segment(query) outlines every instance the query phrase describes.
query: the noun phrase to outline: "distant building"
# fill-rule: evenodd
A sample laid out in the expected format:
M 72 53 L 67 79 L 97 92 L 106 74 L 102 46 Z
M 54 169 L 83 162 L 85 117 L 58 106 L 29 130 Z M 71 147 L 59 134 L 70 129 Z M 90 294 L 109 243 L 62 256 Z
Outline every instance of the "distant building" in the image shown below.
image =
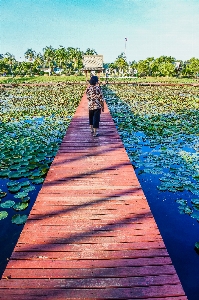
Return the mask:
M 98 75 L 99 76 L 101 75 L 104 69 L 103 66 L 103 55 L 84 55 L 83 60 L 83 70 L 85 73 L 87 78 L 89 72 L 93 74 L 93 73 Z

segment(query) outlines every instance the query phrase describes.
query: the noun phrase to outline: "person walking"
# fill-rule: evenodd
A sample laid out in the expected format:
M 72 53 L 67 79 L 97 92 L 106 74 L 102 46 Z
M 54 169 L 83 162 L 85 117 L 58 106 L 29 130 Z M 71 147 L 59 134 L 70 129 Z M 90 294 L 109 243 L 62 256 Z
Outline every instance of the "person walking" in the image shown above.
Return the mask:
M 88 101 L 89 115 L 89 123 L 91 130 L 91 132 L 93 135 L 95 137 L 99 135 L 97 131 L 97 130 L 99 127 L 100 117 L 101 111 L 104 111 L 104 98 L 100 87 L 98 84 L 98 77 L 96 76 L 92 76 L 89 82 L 90 84 L 87 89 L 86 92 L 87 97 Z

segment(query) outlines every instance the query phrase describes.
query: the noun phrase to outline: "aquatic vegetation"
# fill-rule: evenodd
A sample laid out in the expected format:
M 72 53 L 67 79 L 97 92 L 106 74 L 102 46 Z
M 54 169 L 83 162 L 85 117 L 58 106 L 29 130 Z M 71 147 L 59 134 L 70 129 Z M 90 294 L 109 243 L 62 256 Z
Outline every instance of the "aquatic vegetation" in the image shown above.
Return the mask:
M 157 189 L 162 192 L 178 193 L 178 192 L 190 194 L 189 198 L 176 201 L 179 205 L 179 212 L 182 214 L 187 214 L 199 221 L 199 118 L 199 87 L 183 86 L 138 86 L 137 85 L 110 85 L 109 88 L 104 88 L 105 97 L 111 113 L 132 164 L 140 177 L 144 174 L 152 174 L 160 180 Z M 190 201 L 191 196 L 196 198 Z
M 39 86 L 20 86 L 13 88 L 5 88 L 0 90 L 0 133 L 1 137 L 0 144 L 0 177 L 3 187 L 0 191 L 0 199 L 5 199 L 5 202 L 1 204 L 1 208 L 8 209 L 20 210 L 24 210 L 28 207 L 31 197 L 29 197 L 30 193 L 35 190 L 35 185 L 41 185 L 43 182 L 60 144 L 64 136 L 85 89 L 84 86 L 74 85 L 49 86 L 45 87 Z M 7 217 L 7 212 L 0 210 L 0 219 Z M 18 224 L 22 224 L 19 216 L 11 220 Z M 21 202 L 14 203 L 17 198 Z

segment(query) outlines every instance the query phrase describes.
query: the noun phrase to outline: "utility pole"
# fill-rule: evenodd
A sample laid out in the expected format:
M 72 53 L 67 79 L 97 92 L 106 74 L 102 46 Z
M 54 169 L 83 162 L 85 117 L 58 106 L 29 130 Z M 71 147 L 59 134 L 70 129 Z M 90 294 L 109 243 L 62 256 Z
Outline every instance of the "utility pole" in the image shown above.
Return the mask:
M 125 51 L 124 52 L 126 57 L 126 46 L 127 38 L 125 38 Z

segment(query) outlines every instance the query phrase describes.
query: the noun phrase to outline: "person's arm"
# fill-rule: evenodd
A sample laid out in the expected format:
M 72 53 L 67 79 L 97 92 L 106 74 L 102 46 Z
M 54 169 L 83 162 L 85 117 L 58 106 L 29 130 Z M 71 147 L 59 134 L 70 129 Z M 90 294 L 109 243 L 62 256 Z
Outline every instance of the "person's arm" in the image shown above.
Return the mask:
M 100 97 L 100 101 L 102 108 L 102 112 L 104 112 L 104 97 L 100 86 L 99 85 Z

